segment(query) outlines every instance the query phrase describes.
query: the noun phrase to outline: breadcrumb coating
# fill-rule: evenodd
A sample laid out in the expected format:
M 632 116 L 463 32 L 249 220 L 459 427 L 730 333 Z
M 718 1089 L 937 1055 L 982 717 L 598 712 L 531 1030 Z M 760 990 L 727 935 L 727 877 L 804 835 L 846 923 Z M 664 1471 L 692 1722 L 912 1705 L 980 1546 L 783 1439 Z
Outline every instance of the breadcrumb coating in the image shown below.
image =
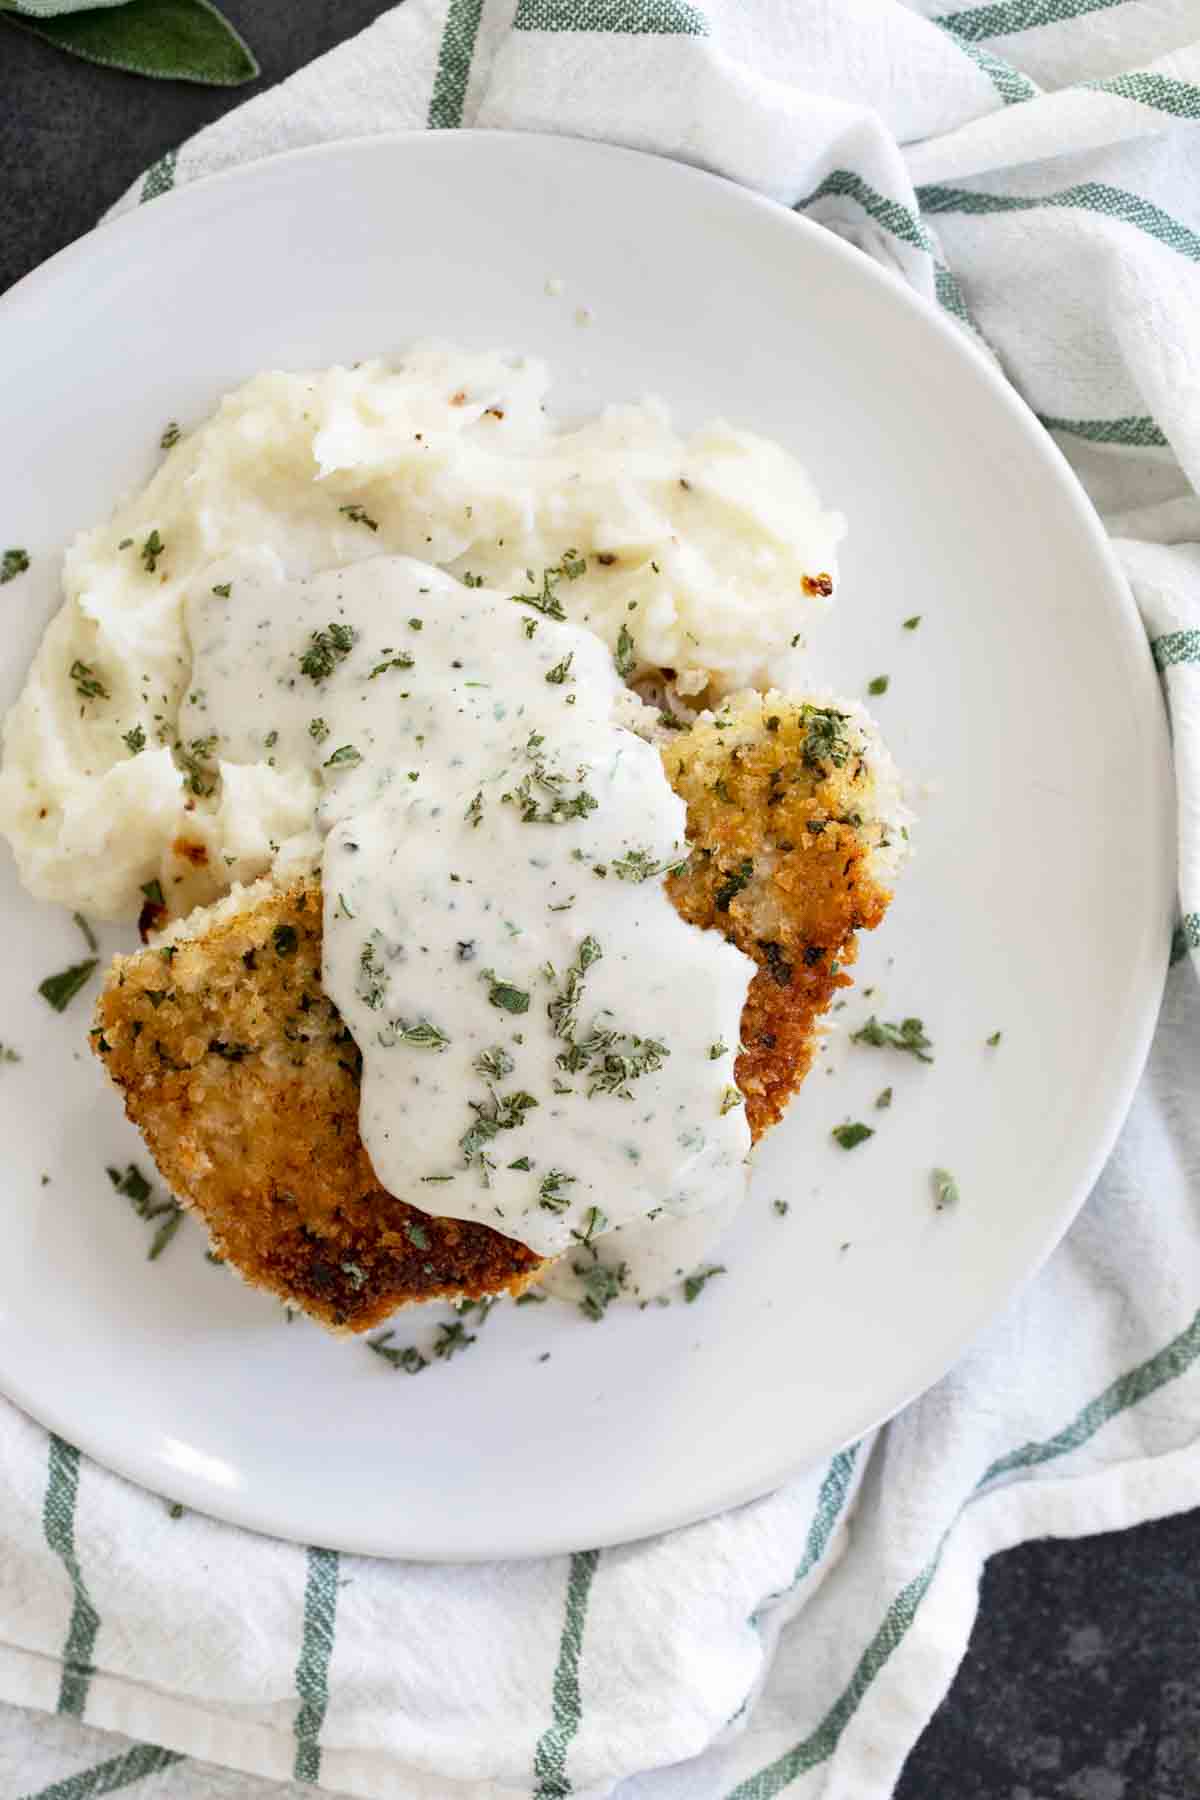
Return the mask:
M 321 982 L 322 900 L 315 876 L 279 892 L 266 883 L 197 914 L 154 946 L 115 961 L 98 1005 L 91 1039 L 173 1194 L 203 1217 L 216 1251 L 241 1275 L 337 1331 L 367 1331 L 405 1303 L 520 1292 L 545 1266 L 529 1248 L 479 1223 L 439 1218 L 380 1188 L 358 1131 L 360 1056 Z M 754 1141 L 778 1119 L 812 1063 L 819 1023 L 855 958 L 855 931 L 879 924 L 891 897 L 879 874 L 898 830 L 880 815 L 878 769 L 891 766 L 860 715 L 772 694 L 740 695 L 661 746 L 666 775 L 687 805 L 688 867 L 666 883 L 679 914 L 701 928 L 720 930 L 759 964 L 745 1001 L 736 1071 Z

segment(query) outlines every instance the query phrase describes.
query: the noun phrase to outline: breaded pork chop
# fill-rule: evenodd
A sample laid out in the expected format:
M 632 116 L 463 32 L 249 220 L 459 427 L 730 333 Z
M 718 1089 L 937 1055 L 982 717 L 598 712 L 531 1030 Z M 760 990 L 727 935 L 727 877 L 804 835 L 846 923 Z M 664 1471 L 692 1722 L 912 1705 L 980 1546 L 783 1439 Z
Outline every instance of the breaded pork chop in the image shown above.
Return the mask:
M 380 1189 L 358 1131 L 360 1060 L 355 1044 L 321 985 L 322 903 L 319 882 L 313 877 L 279 892 L 266 883 L 193 916 L 157 945 L 116 961 L 98 1005 L 92 1041 L 173 1193 L 203 1216 L 216 1249 L 241 1275 L 336 1330 L 367 1331 L 405 1303 L 521 1291 L 544 1266 L 533 1251 L 480 1223 L 437 1218 Z M 855 930 L 877 926 L 886 910 L 895 831 L 882 809 L 896 810 L 886 755 L 851 714 L 753 693 L 672 738 L 661 751 L 668 779 L 687 804 L 688 867 L 667 882 L 680 915 L 702 928 L 721 930 L 759 964 L 745 1001 L 736 1071 L 754 1141 L 775 1121 L 811 1066 L 818 1024 L 855 957 Z

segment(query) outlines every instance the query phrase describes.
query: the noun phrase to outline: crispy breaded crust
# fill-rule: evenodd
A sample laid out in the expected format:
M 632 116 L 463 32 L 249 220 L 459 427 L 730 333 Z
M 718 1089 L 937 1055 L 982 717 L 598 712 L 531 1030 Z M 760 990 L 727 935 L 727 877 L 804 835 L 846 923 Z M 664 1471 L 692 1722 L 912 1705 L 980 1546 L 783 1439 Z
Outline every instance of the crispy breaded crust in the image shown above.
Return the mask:
M 839 989 L 852 984 L 845 970 L 856 958 L 855 931 L 879 925 L 892 896 L 872 875 L 871 856 L 886 828 L 877 819 L 871 802 L 873 777 L 863 755 L 832 742 L 832 756 L 815 753 L 830 742 L 829 712 L 770 695 L 741 697 L 709 723 L 698 724 L 662 750 L 667 777 L 688 806 L 687 833 L 692 852 L 687 869 L 667 881 L 668 892 L 682 916 L 701 927 L 719 929 L 759 964 L 744 1005 L 736 1075 L 755 1142 L 779 1117 L 809 1070 L 818 1042 L 815 1027 Z
M 520 1291 L 544 1266 L 533 1251 L 481 1224 L 434 1217 L 381 1190 L 358 1132 L 360 1054 L 321 985 L 322 902 L 319 883 L 314 878 L 218 916 L 203 934 L 117 960 L 98 1004 L 93 1041 L 172 1192 L 203 1215 L 218 1251 L 248 1282 L 265 1287 L 335 1330 L 366 1331 L 406 1302 Z M 754 696 L 681 735 L 662 750 L 666 773 L 688 807 L 689 868 L 667 883 L 681 916 L 704 928 L 720 929 L 759 964 L 745 1003 L 736 1072 L 754 1141 L 775 1122 L 811 1065 L 817 1021 L 847 977 L 856 929 L 877 925 L 891 896 L 870 877 L 871 828 L 852 823 L 871 778 L 862 757 L 814 762 L 811 710 Z
M 406 1302 L 521 1290 L 541 1266 L 534 1252 L 478 1223 L 433 1218 L 380 1189 L 358 1131 L 360 1056 L 339 1015 L 321 988 L 322 904 L 319 884 L 313 880 L 258 900 L 196 938 L 117 960 L 99 1002 L 93 1044 L 125 1098 L 127 1114 L 141 1130 L 159 1170 L 178 1198 L 201 1212 L 218 1252 L 250 1282 L 267 1288 L 336 1330 L 365 1331 Z

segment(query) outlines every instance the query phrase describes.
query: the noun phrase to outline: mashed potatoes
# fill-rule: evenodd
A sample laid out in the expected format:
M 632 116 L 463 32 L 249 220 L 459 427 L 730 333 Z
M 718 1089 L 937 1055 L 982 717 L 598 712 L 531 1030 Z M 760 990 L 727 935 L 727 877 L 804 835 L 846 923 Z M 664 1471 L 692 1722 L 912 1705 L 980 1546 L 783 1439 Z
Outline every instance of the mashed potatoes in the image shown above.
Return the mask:
M 766 680 L 769 666 L 831 594 L 842 519 L 822 509 L 804 472 L 779 446 L 718 423 L 681 440 L 656 402 L 612 408 L 578 431 L 557 431 L 543 411 L 548 375 L 540 363 L 434 347 L 415 350 L 395 369 L 377 362 L 307 374 L 263 373 L 224 399 L 214 416 L 173 447 L 146 489 L 72 544 L 64 563 L 65 604 L 47 632 L 23 694 L 6 721 L 0 791 L 0 828 L 13 844 L 23 882 L 35 895 L 113 918 L 128 916 L 156 880 L 176 913 L 270 870 L 283 846 L 307 841 L 316 792 L 308 769 L 222 762 L 202 736 L 179 737 L 180 705 L 187 696 L 191 734 L 205 698 L 193 692 L 184 600 L 194 588 L 223 586 L 250 572 L 292 579 L 392 551 L 422 559 L 475 584 L 517 592 L 572 550 L 587 560 L 585 573 L 560 587 L 568 618 L 591 628 L 616 652 L 622 672 L 671 670 L 678 693 L 711 699 Z

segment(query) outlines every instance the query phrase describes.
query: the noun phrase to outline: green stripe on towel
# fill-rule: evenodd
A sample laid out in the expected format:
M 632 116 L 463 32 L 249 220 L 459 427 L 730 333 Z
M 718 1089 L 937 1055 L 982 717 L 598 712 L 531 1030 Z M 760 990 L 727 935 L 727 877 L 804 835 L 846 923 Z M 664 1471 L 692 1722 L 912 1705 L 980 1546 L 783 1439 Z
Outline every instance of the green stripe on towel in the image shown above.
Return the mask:
M 1169 441 L 1151 416 L 1130 416 L 1114 419 L 1069 419 L 1040 413 L 1036 416 L 1047 429 L 1075 436 L 1090 442 L 1136 447 L 1164 447 Z
M 930 256 L 934 266 L 935 293 L 939 304 L 984 340 L 969 310 L 961 287 L 956 277 L 939 259 L 936 246 L 917 215 L 902 203 L 882 194 L 853 171 L 839 168 L 833 171 L 807 196 L 793 203 L 792 210 L 801 213 L 824 198 L 849 199 L 862 208 L 873 222 L 910 247 Z
M 43 1511 L 43 1528 L 47 1544 L 63 1562 L 71 1584 L 73 1600 L 65 1647 L 57 1711 L 78 1717 L 84 1714 L 93 1667 L 92 1659 L 100 1620 L 84 1583 L 75 1548 L 75 1517 L 78 1491 L 80 1452 L 52 1433 L 48 1442 L 48 1469 Z
M 949 186 L 931 185 L 917 189 L 919 203 L 926 214 L 955 213 L 978 215 L 1060 208 L 1087 211 L 1131 225 L 1191 260 L 1200 262 L 1200 236 L 1143 197 L 1102 183 L 1087 182 L 1048 195 L 1032 196 L 987 193 Z
M 568 1574 L 564 1620 L 552 1688 L 552 1722 L 537 1744 L 534 1760 L 534 1775 L 538 1783 L 532 1800 L 561 1800 L 573 1792 L 565 1770 L 568 1749 L 579 1729 L 582 1713 L 579 1673 L 588 1599 L 600 1552 L 595 1550 L 572 1553 Z
M 968 41 L 977 42 L 987 37 L 1012 34 L 1049 25 L 1062 23 L 1087 14 L 1124 4 L 1126 0 L 997 0 L 997 3 L 968 8 L 941 15 L 931 21 Z
M 59 1780 L 36 1792 L 22 1796 L 20 1800 L 97 1800 L 101 1796 L 113 1794 L 135 1782 L 184 1760 L 180 1754 L 152 1745 L 140 1743 L 119 1756 L 74 1775 Z
M 941 1550 L 956 1520 L 949 1523 L 930 1562 L 898 1593 L 860 1660 L 849 1683 L 815 1731 L 789 1751 L 733 1788 L 725 1800 L 771 1800 L 801 1774 L 829 1758 L 873 1681 L 902 1642 L 937 1571 Z M 1154 1356 L 1119 1377 L 1054 1437 L 1025 1445 L 993 1462 L 976 1483 L 973 1495 L 1004 1476 L 1039 1465 L 1079 1448 L 1111 1419 L 1185 1372 L 1200 1355 L 1200 1310 L 1188 1327 Z
M 452 129 L 461 126 L 465 97 L 482 9 L 482 0 L 450 0 L 439 55 L 438 66 L 430 103 L 428 126 L 432 129 Z
M 144 203 L 170 191 L 174 188 L 178 154 L 177 149 L 170 149 L 148 168 L 145 174 L 139 197 L 139 203 Z
M 990 52 L 981 49 L 943 25 L 946 34 L 961 52 L 967 56 L 989 78 L 1005 105 L 1015 104 L 1039 97 L 1041 90 L 1024 74 L 1010 63 Z
M 1107 93 L 1137 102 L 1175 117 L 1195 119 L 1200 118 L 1200 86 L 1155 73 L 1133 71 L 1106 78 L 1079 83 L 1082 88 Z
M 1185 914 L 1173 935 L 1169 960 L 1172 967 L 1193 950 L 1200 950 L 1200 911 Z
M 873 221 L 902 242 L 933 257 L 935 253 L 933 242 L 912 210 L 901 203 L 882 194 L 851 170 L 838 169 L 831 172 L 810 194 L 794 203 L 792 209 L 800 213 L 825 198 L 847 198 L 859 205 Z
M 1164 634 L 1152 640 L 1151 647 L 1156 664 L 1161 671 L 1174 664 L 1200 662 L 1200 630 L 1184 630 Z
M 308 1549 L 302 1642 L 294 1681 L 301 1703 L 293 1726 L 296 1745 L 293 1772 L 295 1780 L 313 1783 L 319 1780 L 321 1759 L 320 1738 L 328 1702 L 328 1676 L 335 1636 L 339 1556 L 333 1551 L 312 1547 Z
M 701 10 L 683 0 L 518 0 L 512 29 L 525 31 L 621 33 L 635 35 L 671 35 L 706 36 L 710 34 L 709 21 Z

